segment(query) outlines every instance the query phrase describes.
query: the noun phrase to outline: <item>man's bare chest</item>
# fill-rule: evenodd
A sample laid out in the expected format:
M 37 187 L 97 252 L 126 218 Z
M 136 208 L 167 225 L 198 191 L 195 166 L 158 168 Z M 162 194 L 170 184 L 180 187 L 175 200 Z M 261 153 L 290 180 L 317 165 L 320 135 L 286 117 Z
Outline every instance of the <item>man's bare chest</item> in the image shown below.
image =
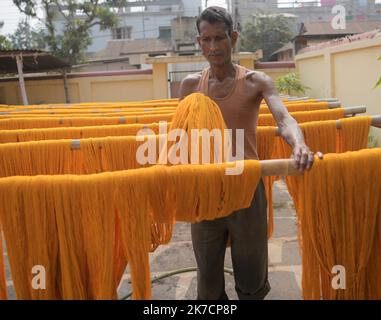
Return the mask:
M 218 99 L 222 99 L 230 97 L 235 95 L 239 95 L 238 100 L 247 105 L 251 105 L 251 106 L 259 104 L 262 99 L 262 96 L 260 91 L 258 85 L 251 83 L 245 79 L 242 79 L 239 81 L 233 78 L 228 78 L 221 81 L 214 79 L 209 79 L 208 84 L 208 96 L 212 98 Z

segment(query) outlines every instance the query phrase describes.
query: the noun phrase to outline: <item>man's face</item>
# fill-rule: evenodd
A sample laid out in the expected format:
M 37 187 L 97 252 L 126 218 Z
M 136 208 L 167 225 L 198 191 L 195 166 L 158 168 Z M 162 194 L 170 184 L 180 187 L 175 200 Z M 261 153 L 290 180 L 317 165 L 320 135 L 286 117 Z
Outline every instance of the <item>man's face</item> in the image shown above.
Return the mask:
M 200 35 L 196 38 L 201 48 L 203 54 L 210 64 L 216 66 L 225 64 L 231 62 L 231 57 L 232 49 L 236 42 L 238 36 L 237 32 L 234 31 L 229 35 L 226 25 L 223 22 L 211 23 L 202 20 L 199 26 L 200 30 Z

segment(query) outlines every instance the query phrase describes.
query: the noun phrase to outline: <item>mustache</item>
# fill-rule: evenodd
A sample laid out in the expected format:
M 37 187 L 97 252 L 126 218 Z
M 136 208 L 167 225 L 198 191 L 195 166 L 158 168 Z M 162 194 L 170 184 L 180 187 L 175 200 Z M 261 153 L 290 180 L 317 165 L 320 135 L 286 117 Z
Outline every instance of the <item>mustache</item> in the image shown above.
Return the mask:
M 221 53 L 212 53 L 208 54 L 208 56 L 222 56 L 225 54 Z

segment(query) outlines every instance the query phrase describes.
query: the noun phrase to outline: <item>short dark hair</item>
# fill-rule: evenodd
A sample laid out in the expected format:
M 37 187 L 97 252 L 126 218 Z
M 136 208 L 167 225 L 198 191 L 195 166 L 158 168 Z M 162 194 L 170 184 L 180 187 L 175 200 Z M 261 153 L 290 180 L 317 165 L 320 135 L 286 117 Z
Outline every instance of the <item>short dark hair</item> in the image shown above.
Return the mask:
M 198 17 L 197 20 L 196 25 L 197 23 L 197 29 L 200 35 L 200 25 L 201 21 L 206 21 L 212 24 L 214 23 L 221 22 L 225 24 L 227 28 L 229 35 L 232 33 L 233 29 L 233 21 L 231 16 L 226 9 L 221 7 L 216 6 L 212 6 L 203 10 Z

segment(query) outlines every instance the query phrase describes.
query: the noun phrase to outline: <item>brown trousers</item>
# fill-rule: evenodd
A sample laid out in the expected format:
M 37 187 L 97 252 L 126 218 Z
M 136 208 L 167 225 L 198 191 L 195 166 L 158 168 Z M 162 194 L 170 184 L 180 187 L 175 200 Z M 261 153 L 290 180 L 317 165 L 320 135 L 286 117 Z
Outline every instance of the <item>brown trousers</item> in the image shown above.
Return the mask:
M 231 255 L 234 273 L 235 287 L 239 299 L 263 299 L 271 289 L 268 280 L 268 255 L 267 222 L 267 203 L 263 181 L 261 179 L 256 190 L 250 207 L 239 210 L 226 217 L 210 221 L 202 221 L 191 225 L 192 242 L 198 269 L 197 276 L 197 299 L 204 300 L 210 300 L 228 299 L 225 289 L 224 268 L 225 253 L 228 237 L 231 241 Z

